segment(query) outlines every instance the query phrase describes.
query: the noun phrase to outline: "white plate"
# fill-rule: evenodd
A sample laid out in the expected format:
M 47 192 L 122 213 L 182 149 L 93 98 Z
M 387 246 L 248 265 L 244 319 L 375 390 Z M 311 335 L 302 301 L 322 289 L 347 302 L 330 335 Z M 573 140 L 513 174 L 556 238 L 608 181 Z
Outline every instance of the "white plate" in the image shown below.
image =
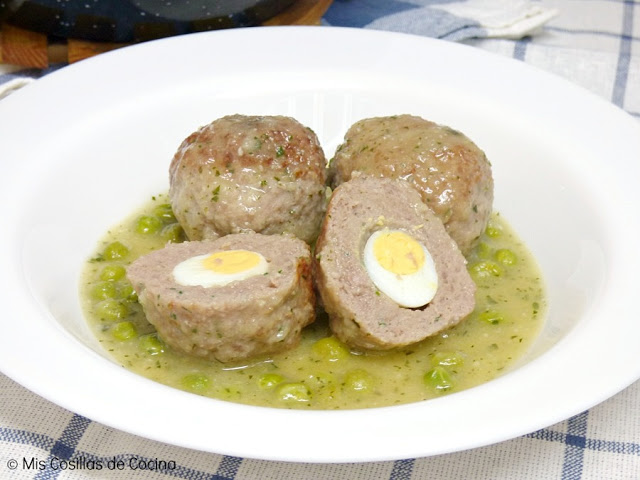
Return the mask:
M 2 233 L 0 237 L 0 275 L 3 302 L 0 369 L 28 388 L 59 405 L 107 425 L 156 440 L 212 452 L 275 460 L 329 462 L 384 460 L 440 454 L 494 443 L 548 426 L 603 401 L 640 377 L 640 323 L 637 319 L 638 246 L 639 229 L 640 128 L 637 122 L 616 108 L 569 83 L 516 62 L 464 46 L 405 35 L 334 28 L 283 27 L 223 31 L 161 40 L 113 52 L 61 69 L 0 102 Z M 168 188 L 168 162 L 182 139 L 197 127 L 227 113 L 292 115 L 316 131 L 329 157 L 352 121 L 369 116 L 411 112 L 461 130 L 482 147 L 494 165 L 496 206 L 530 246 L 541 265 L 549 292 L 550 309 L 545 329 L 527 358 L 507 375 L 479 387 L 426 402 L 375 410 L 310 412 L 256 408 L 203 398 L 157 384 L 120 368 L 100 349 L 84 322 L 77 299 L 78 274 L 101 234 L 151 195 Z

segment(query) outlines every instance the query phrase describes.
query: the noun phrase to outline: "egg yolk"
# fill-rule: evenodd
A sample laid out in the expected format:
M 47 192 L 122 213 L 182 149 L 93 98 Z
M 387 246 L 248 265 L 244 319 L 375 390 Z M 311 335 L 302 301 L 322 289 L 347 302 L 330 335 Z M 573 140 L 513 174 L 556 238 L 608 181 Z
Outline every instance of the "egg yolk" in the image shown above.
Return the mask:
M 406 275 L 415 273 L 421 269 L 425 261 L 425 256 L 424 251 L 420 244 L 410 236 L 400 231 L 385 232 L 379 236 L 374 240 L 373 251 L 374 255 L 380 266 L 392 273 L 399 275 Z
M 260 255 L 254 252 L 246 250 L 230 250 L 228 251 L 220 251 L 207 256 L 202 262 L 202 266 L 208 270 L 222 274 L 232 274 L 245 271 L 255 267 L 259 264 L 261 259 Z

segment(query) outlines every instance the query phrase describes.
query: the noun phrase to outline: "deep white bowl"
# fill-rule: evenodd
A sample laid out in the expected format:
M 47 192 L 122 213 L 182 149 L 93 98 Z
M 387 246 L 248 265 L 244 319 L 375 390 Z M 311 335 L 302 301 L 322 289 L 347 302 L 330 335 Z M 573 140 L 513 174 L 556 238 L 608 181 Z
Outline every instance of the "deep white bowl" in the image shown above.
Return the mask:
M 125 48 L 63 69 L 0 101 L 0 193 L 3 209 L 0 256 L 3 309 L 0 343 L 0 370 L 43 397 L 104 424 L 150 438 L 187 447 L 233 455 L 276 460 L 328 462 L 383 460 L 440 454 L 498 442 L 553 424 L 603 401 L 640 377 L 636 294 L 640 263 L 637 244 L 639 232 L 640 125 L 624 112 L 565 81 L 513 61 L 464 46 L 405 35 L 335 28 L 284 27 L 235 30 L 178 37 Z M 354 411 L 295 411 L 252 407 L 208 399 L 163 386 L 122 369 L 101 349 L 86 325 L 78 301 L 79 273 L 102 234 L 152 195 L 168 189 L 168 163 L 182 139 L 199 126 L 228 113 L 292 115 L 316 131 L 329 157 L 352 122 L 367 116 L 412 113 L 460 129 L 485 150 L 493 165 L 496 188 L 495 208 L 505 216 L 534 253 L 544 274 L 550 303 L 545 327 L 531 351 L 508 373 L 484 385 L 434 400 L 394 407 Z

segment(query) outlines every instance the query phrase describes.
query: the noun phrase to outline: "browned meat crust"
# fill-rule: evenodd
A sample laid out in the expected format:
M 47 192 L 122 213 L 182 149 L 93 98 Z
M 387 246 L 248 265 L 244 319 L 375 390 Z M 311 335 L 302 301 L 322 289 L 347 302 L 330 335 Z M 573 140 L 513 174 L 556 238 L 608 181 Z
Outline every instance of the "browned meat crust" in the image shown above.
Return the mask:
M 326 158 L 315 133 L 291 117 L 230 115 L 216 120 L 195 132 L 185 139 L 175 154 L 170 166 L 170 199 L 175 214 L 190 240 L 212 239 L 231 233 L 257 232 L 267 234 L 290 233 L 308 242 L 315 241 L 325 209 Z

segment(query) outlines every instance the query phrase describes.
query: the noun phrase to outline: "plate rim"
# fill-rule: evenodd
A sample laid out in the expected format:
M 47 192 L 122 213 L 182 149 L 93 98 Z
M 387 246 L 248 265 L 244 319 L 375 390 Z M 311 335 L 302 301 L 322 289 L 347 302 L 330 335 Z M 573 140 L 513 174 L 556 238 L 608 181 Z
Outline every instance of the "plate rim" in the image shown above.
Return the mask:
M 231 432 L 226 445 L 217 441 L 212 444 L 202 443 L 202 437 L 197 440 L 181 439 L 177 443 L 166 437 L 166 430 L 153 425 L 146 419 L 134 428 L 112 418 L 113 410 L 97 412 L 90 405 L 81 403 L 92 399 L 77 391 L 80 401 L 71 399 L 57 387 L 54 378 L 33 380 L 34 366 L 13 364 L 0 353 L 0 371 L 44 398 L 98 422 L 134 434 L 171 444 L 206 451 L 250 458 L 300 462 L 324 462 L 329 463 L 391 460 L 448 453 L 500 442 L 555 423 L 587 409 L 616 393 L 640 377 L 640 367 L 627 373 L 626 380 L 608 388 L 599 395 L 561 410 L 554 410 L 548 399 L 540 399 L 545 419 L 544 423 L 532 418 L 522 420 L 517 429 L 497 430 L 488 435 L 470 435 L 464 441 L 456 443 L 450 432 L 439 432 L 443 437 L 436 442 L 430 441 L 428 447 L 415 445 L 394 447 L 387 442 L 388 451 L 347 451 L 344 447 L 359 439 L 358 435 L 387 434 L 389 439 L 393 439 L 403 432 L 394 431 L 390 425 L 372 426 L 355 435 L 346 433 L 337 446 L 323 451 L 316 448 L 313 453 L 283 453 L 277 445 L 265 446 L 261 454 L 245 450 L 247 445 L 256 446 Z M 373 31 L 338 27 L 315 27 L 257 27 L 243 31 L 236 30 L 200 33 L 164 39 L 128 47 L 86 60 L 54 72 L 6 98 L 0 104 L 0 126 L 10 126 L 9 116 L 25 105 L 28 114 L 38 110 L 30 102 L 36 103 L 72 77 L 88 78 L 105 64 L 116 66 L 147 55 L 157 59 L 169 48 L 175 51 L 178 44 L 225 44 L 239 38 L 276 42 L 293 34 L 326 42 L 329 37 L 343 41 L 356 39 L 360 47 L 368 41 L 391 41 L 400 44 L 414 44 L 467 58 L 471 56 L 528 73 L 538 79 L 584 99 L 594 108 L 625 124 L 629 131 L 640 131 L 632 116 L 592 93 L 559 77 L 526 64 L 469 46 L 401 33 Z M 161 392 L 166 398 L 162 402 L 154 400 L 153 407 L 165 408 L 173 402 L 186 402 L 202 408 L 213 401 L 174 390 L 117 368 L 112 364 L 104 364 L 100 359 L 100 373 L 110 377 L 116 374 L 125 387 L 143 384 L 146 392 Z M 328 419 L 356 427 L 361 417 L 368 417 L 370 412 L 349 410 L 338 412 L 318 412 L 312 424 L 318 428 Z M 265 438 L 281 419 L 292 417 L 304 424 L 310 423 L 305 411 L 268 409 L 270 419 L 259 433 Z M 472 394 L 475 398 L 476 388 L 428 401 L 435 412 L 449 411 L 441 406 L 445 402 L 462 406 Z M 240 406 L 213 400 L 225 412 L 240 412 L 254 422 L 260 422 L 265 411 L 263 407 Z M 76 339 L 52 325 L 49 334 L 57 336 L 69 353 L 88 347 L 78 347 Z M 409 416 L 424 405 L 420 403 L 378 409 L 390 416 L 397 411 Z M 478 388 L 487 392 L 500 391 L 499 386 L 513 378 L 510 373 Z M 21 167 L 16 165 L 2 166 L 6 174 L 19 173 Z M 522 374 L 534 370 L 538 362 L 534 361 L 520 369 Z M 10 271 L 23 280 L 22 285 L 27 287 L 18 264 Z M 231 422 L 218 418 L 229 433 L 233 426 Z M 571 337 L 587 335 L 581 327 L 571 333 Z M 183 412 L 179 420 L 196 421 L 193 416 Z M 0 246 L 11 246 L 14 253 L 19 245 L 6 243 L 3 238 Z M 8 151 L 18 153 L 19 145 L 10 145 Z M 508 395 L 513 402 L 518 398 L 516 391 Z M 492 393 L 486 393 L 481 401 L 487 402 Z M 534 379 L 541 380 L 539 372 L 533 371 Z M 202 422 L 211 429 L 213 422 Z M 592 345 L 592 340 L 585 338 L 586 344 Z M 90 381 L 89 377 L 83 376 L 82 381 Z M 179 424 L 171 424 L 175 430 Z M 127 416 L 128 421 L 136 420 Z

